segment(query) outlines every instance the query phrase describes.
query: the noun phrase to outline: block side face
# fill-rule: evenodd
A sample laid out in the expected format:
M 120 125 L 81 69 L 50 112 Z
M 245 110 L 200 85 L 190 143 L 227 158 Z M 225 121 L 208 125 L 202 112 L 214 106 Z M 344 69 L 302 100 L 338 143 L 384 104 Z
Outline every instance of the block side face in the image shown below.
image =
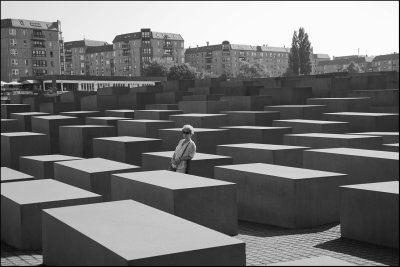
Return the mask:
M 21 208 L 18 204 L 2 195 L 1 198 L 1 240 L 10 245 L 17 248 L 23 248 L 22 231 L 22 223 Z
M 43 162 L 39 162 L 28 158 L 20 157 L 19 162 L 20 170 L 25 173 L 29 174 L 33 176 L 37 179 L 45 179 L 44 167 L 44 163 Z

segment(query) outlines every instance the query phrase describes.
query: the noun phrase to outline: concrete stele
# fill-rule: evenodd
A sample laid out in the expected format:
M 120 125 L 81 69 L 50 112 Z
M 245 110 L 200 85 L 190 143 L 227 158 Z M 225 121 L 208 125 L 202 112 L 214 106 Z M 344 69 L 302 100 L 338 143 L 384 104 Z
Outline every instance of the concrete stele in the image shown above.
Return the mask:
M 1 183 L 15 182 L 22 181 L 32 180 L 36 178 L 32 176 L 25 173 L 14 170 L 7 167 L 1 167 Z

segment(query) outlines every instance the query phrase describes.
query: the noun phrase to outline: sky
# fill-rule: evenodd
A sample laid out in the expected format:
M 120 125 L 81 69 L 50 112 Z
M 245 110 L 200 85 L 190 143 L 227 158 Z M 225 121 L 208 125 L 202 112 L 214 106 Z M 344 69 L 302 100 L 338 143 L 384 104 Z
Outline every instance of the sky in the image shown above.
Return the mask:
M 33 20 L 50 22 L 60 20 L 64 42 L 85 39 L 105 41 L 111 44 L 116 35 L 134 32 L 139 32 L 141 28 L 149 28 L 153 31 L 182 34 L 185 48 L 200 46 L 219 44 L 226 39 L 232 44 L 263 45 L 278 47 L 290 47 L 293 33 L 301 27 L 305 29 L 315 53 L 328 54 L 329 56 L 366 55 L 371 56 L 399 52 L 399 1 L 391 1 L 289 1 L 100 1 L 1 1 L 1 19 L 9 18 Z

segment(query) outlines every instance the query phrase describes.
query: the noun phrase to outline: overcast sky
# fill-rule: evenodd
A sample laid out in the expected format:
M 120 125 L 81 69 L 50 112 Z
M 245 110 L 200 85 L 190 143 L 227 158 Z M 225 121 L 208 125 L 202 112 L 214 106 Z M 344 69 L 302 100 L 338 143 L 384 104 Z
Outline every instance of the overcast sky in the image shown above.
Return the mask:
M 1 1 L 1 18 L 27 19 L 47 22 L 61 20 L 64 41 L 72 41 L 86 39 L 106 41 L 111 44 L 116 35 L 140 31 L 141 28 L 150 28 L 154 31 L 181 34 L 185 42 L 185 48 L 206 45 L 207 40 L 211 45 L 227 40 L 234 44 L 281 46 L 290 47 L 293 32 L 303 26 L 308 35 L 315 53 L 323 53 L 332 56 L 354 55 L 358 54 L 370 56 L 398 52 L 399 42 L 399 1 L 376 1 L 298 2 L 229 1 L 213 2 L 200 1 L 196 2 L 182 1 L 151 2 L 133 1 L 81 1 L 77 2 L 57 1 Z

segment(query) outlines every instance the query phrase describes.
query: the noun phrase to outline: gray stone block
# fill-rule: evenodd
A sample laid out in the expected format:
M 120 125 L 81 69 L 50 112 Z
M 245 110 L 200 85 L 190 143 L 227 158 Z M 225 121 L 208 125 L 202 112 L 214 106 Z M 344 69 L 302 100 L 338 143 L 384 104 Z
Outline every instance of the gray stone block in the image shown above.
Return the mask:
M 181 110 L 136 110 L 135 113 L 135 119 L 138 120 L 168 120 L 170 115 L 182 114 L 184 112 Z
M 341 187 L 341 208 L 340 213 L 341 235 L 342 237 L 370 243 L 399 249 L 399 181 L 391 181 L 387 182 L 350 185 Z
M 33 180 L 36 178 L 32 176 L 25 173 L 20 172 L 9 168 L 7 167 L 1 167 L 1 183 L 15 182 L 24 181 Z
M 120 200 L 131 199 L 177 216 L 182 218 L 228 235 L 238 235 L 238 223 L 236 197 L 236 188 L 235 184 L 217 180 L 191 175 L 173 172 L 165 170 L 159 171 L 151 171 L 131 173 L 115 174 L 111 176 L 111 182 L 112 200 Z
M 89 117 L 93 117 L 102 116 L 102 113 L 104 112 L 98 111 L 92 111 L 86 110 L 88 111 L 74 111 L 64 112 L 60 112 L 60 115 L 67 116 L 77 117 L 79 119 L 79 123 L 78 124 L 84 125 L 86 122 L 86 118 Z
M 312 87 L 279 87 L 275 88 L 266 88 L 260 89 L 260 95 L 268 95 L 272 96 L 272 105 L 294 105 L 292 104 L 301 105 L 305 105 L 307 98 L 312 98 Z
M 12 132 L 16 132 L 20 131 L 20 126 L 19 128 L 18 120 L 16 119 L 1 119 L 1 133 Z
M 357 112 L 369 112 L 371 104 L 371 97 L 349 97 L 345 98 L 311 98 L 307 99 L 307 105 L 326 105 L 326 112 L 342 112 L 346 111 Z
M 78 205 L 93 203 L 102 201 L 101 196 L 51 179 L 43 179 L 41 180 L 24 181 L 12 183 L 3 183 L 1 186 L 1 239 L 6 243 L 20 250 L 42 250 L 42 209 Z
M 151 104 L 155 103 L 155 94 L 157 93 L 151 92 L 139 92 L 135 93 L 131 93 L 117 96 L 118 103 L 116 108 L 107 108 L 110 109 L 132 109 L 136 110 L 145 109 L 146 104 Z M 134 88 L 129 88 L 132 89 Z
M 207 94 L 203 95 L 192 95 L 182 96 L 182 101 L 203 101 L 216 100 L 220 100 L 221 96 L 225 96 L 222 94 Z
M 111 174 L 118 173 L 140 171 L 140 167 L 101 158 L 91 158 L 89 159 L 77 160 L 58 162 L 54 163 L 54 179 L 62 182 L 68 184 L 102 195 L 105 201 L 109 201 L 111 197 L 110 178 Z
M 77 108 L 75 108 L 75 103 L 71 102 L 47 102 L 45 103 L 41 103 L 39 107 L 39 111 L 42 112 L 53 114 L 58 114 L 61 112 L 73 111 Z
M 187 96 L 192 94 L 188 92 L 163 92 L 161 93 L 156 93 L 155 98 L 155 102 L 153 103 L 160 104 L 175 104 L 182 100 L 184 96 Z
M 189 124 L 196 128 L 217 128 L 223 125 L 227 125 L 227 117 L 229 117 L 225 114 L 210 114 L 190 113 L 192 114 L 188 114 L 170 115 L 168 119 L 175 122 L 175 127 L 182 127 L 187 124 Z
M 10 114 L 13 113 L 26 112 L 30 112 L 31 110 L 30 105 L 26 104 L 1 104 L 1 118 L 4 119 L 10 119 Z
M 244 164 L 225 166 L 216 166 L 214 171 L 216 179 L 236 183 L 237 187 L 238 213 L 239 219 L 259 223 L 275 225 L 280 227 L 293 228 L 304 228 L 331 223 L 339 221 L 339 209 L 340 203 L 339 186 L 347 183 L 347 174 L 318 171 L 277 165 L 259 163 Z
M 291 127 L 271 127 L 265 126 L 267 127 L 259 126 L 233 126 L 231 127 L 222 127 L 229 130 L 230 137 L 230 141 L 232 144 L 239 143 L 254 143 L 275 144 L 283 144 L 283 135 L 292 133 Z M 230 144 L 226 142 L 225 144 Z
M 1 133 L 1 166 L 9 167 L 16 170 L 19 170 L 19 157 L 22 156 L 37 155 L 48 154 L 50 151 L 47 137 L 45 134 L 29 132 L 14 132 L 10 133 Z
M 81 157 L 88 158 L 93 156 L 93 138 L 102 137 L 107 137 L 116 136 L 116 127 L 112 126 L 100 125 L 72 125 L 68 126 L 61 126 L 59 130 L 60 142 L 60 153 L 65 155 Z
M 227 101 L 182 101 L 178 103 L 179 107 L 179 109 L 184 111 L 184 113 L 207 113 L 216 114 L 221 112 L 222 111 L 229 110 L 229 102 Z
M 10 116 L 11 118 L 16 119 L 17 119 L 19 127 L 21 131 L 32 131 L 32 117 L 35 116 L 41 116 L 50 115 L 50 113 L 38 112 L 23 112 L 21 113 L 11 113 Z
M 388 151 L 399 152 L 399 143 L 394 143 L 392 144 L 383 144 L 382 147 L 383 150 Z
M 81 98 L 81 103 L 80 109 L 83 111 L 100 111 L 104 112 L 104 110 L 117 109 L 119 108 L 118 103 L 118 96 L 116 95 L 92 95 L 90 96 L 86 96 Z
M 22 103 L 30 105 L 30 110 L 26 111 L 37 112 L 41 111 L 40 110 L 40 106 L 42 103 L 55 102 L 56 102 L 59 97 L 50 96 L 46 96 L 32 95 L 34 96 L 26 97 L 22 98 Z
M 228 101 L 229 103 L 228 108 L 229 110 L 244 111 L 242 110 L 249 111 L 260 111 L 264 110 L 264 106 L 267 106 L 272 104 L 272 96 L 262 96 L 257 95 L 253 96 L 226 96 L 220 97 L 221 101 Z
M 399 106 L 399 89 L 381 89 L 377 90 L 353 90 L 350 95 L 354 97 L 370 97 L 371 99 L 371 105 L 374 106 Z M 349 111 L 351 110 L 347 110 L 345 111 Z
M 256 163 L 264 163 L 288 166 L 297 167 L 302 167 L 303 163 L 303 150 L 310 148 L 306 147 L 299 146 L 277 145 L 267 144 L 253 143 L 244 143 L 240 144 L 235 144 L 221 145 L 217 146 L 217 154 L 221 155 L 230 156 L 233 160 L 233 164 Z
M 190 162 L 188 174 L 211 178 L 214 178 L 214 166 L 227 165 L 232 164 L 232 158 L 228 156 L 222 156 L 197 152 L 193 158 Z M 142 168 L 144 171 L 161 170 L 166 170 L 168 167 L 174 152 L 175 151 L 162 151 L 164 152 L 142 153 Z
M 147 104 L 146 106 L 146 110 L 178 110 L 178 104 Z
M 116 117 L 122 117 L 132 119 L 134 118 L 134 110 L 130 109 L 120 109 L 118 110 L 105 110 L 105 116 Z
M 335 133 L 339 134 L 349 132 L 349 122 L 337 121 L 310 120 L 294 119 L 290 120 L 276 120 L 273 122 L 273 126 L 278 127 L 292 127 L 292 133 L 296 134 L 305 133 Z
M 31 175 L 38 179 L 54 179 L 54 163 L 56 162 L 70 160 L 77 160 L 82 158 L 63 155 L 57 154 L 51 154 L 53 155 L 48 155 L 26 156 L 21 156 L 19 159 L 19 166 L 21 171 Z
M 399 141 L 399 132 L 362 132 L 358 133 L 351 133 L 349 134 L 358 135 L 369 135 L 378 136 L 382 136 L 383 140 L 383 143 L 398 143 Z
M 272 126 L 273 120 L 278 120 L 280 117 L 280 113 L 277 111 L 222 111 L 221 114 L 227 114 L 228 116 L 227 122 L 226 126 Z
M 118 135 L 123 136 L 131 136 L 151 138 L 159 138 L 159 134 L 158 130 L 161 129 L 170 128 L 175 126 L 175 123 L 173 121 L 163 120 L 120 120 L 118 123 Z
M 245 243 L 241 241 L 151 207 L 132 200 L 126 200 L 54 209 L 48 209 L 43 212 L 43 262 L 45 266 L 56 265 L 66 266 L 73 265 L 168 265 L 174 266 L 179 265 L 185 266 L 196 265 L 245 265 Z M 91 227 L 92 221 L 96 221 L 96 227 Z
M 327 111 L 326 110 L 326 106 L 322 105 L 277 105 L 273 106 L 265 106 L 264 109 L 266 111 L 279 111 L 280 113 L 280 119 L 284 120 L 289 119 L 308 119 L 312 120 L 313 119 L 318 120 L 322 118 L 322 114 Z
M 142 165 L 142 153 L 146 152 L 161 151 L 162 149 L 162 143 L 160 139 L 146 138 L 126 136 L 120 136 L 116 137 L 94 138 L 93 141 L 93 153 L 94 157 L 98 157 L 117 161 L 135 165 Z

